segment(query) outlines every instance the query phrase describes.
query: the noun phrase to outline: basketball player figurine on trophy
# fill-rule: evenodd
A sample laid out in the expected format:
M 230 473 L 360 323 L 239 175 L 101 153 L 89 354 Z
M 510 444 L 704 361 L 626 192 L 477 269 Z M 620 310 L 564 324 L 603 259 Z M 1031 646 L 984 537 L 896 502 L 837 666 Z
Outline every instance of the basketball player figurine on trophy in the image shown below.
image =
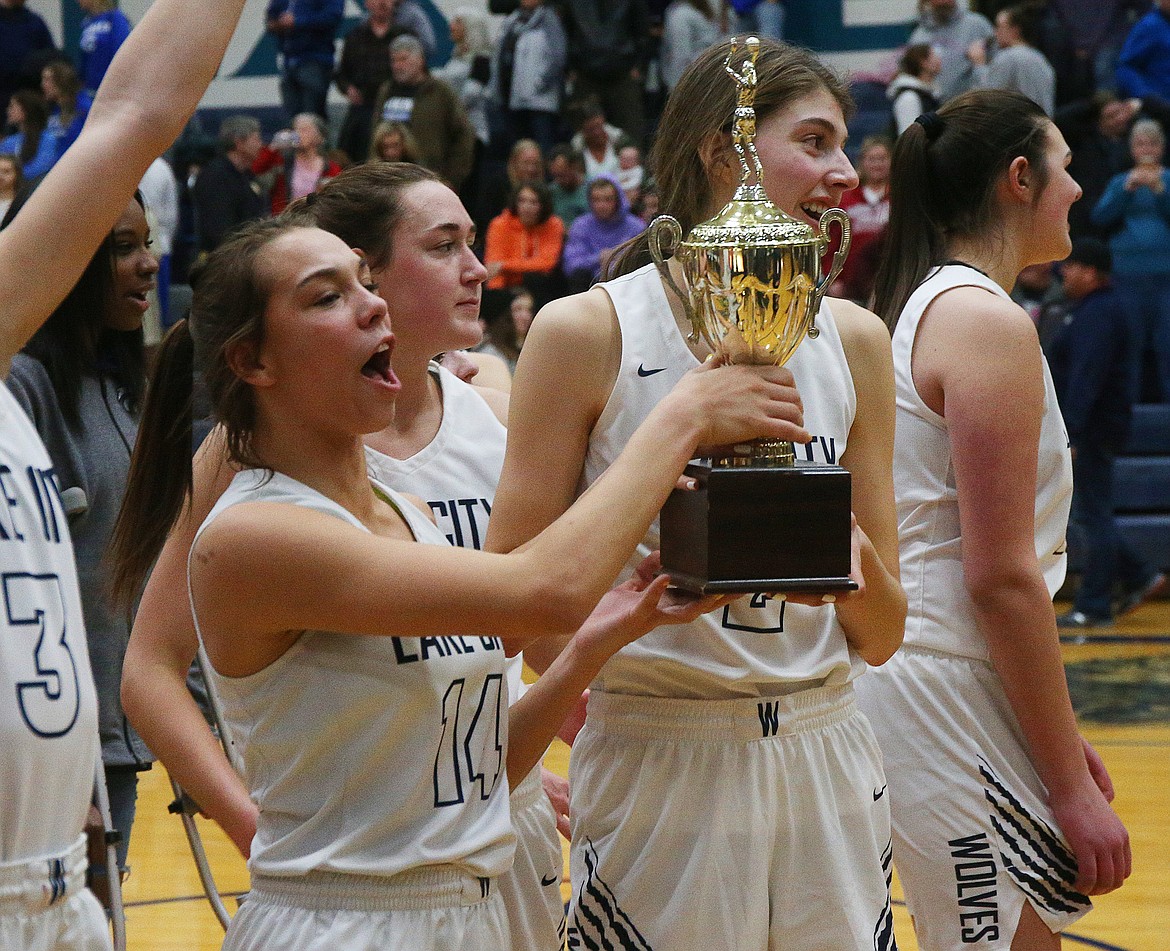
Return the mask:
M 656 218 L 650 225 L 650 252 L 663 279 L 682 301 L 692 328 L 689 340 L 703 343 L 729 363 L 783 366 L 806 337 L 816 338 L 815 317 L 825 292 L 842 267 L 850 245 L 849 218 L 841 209 L 830 209 L 820 219 L 818 232 L 784 212 L 766 198 L 763 171 L 755 146 L 755 98 L 757 39 L 749 36 L 739 72 L 731 66 L 738 49 L 735 43 L 724 66 L 738 87 L 732 141 L 742 167 L 740 184 L 731 201 L 714 217 L 695 226 L 684 240 L 679 222 L 669 215 Z M 797 461 L 791 442 L 763 440 L 733 447 L 726 456 L 696 460 L 685 471 L 698 484 L 694 491 L 675 491 L 661 511 L 662 567 L 679 587 L 701 593 L 752 592 L 832 593 L 857 588 L 850 576 L 851 506 L 850 473 L 841 467 Z M 828 274 L 820 277 L 821 259 L 833 221 L 840 225 L 841 241 Z M 671 253 L 680 260 L 689 293 L 679 288 L 665 261 Z

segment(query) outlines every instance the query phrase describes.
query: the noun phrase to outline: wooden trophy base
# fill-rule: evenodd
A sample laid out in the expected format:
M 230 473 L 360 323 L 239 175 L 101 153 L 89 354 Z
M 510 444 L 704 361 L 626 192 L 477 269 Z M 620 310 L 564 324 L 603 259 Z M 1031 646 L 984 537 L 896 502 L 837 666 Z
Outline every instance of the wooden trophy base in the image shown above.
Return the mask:
M 851 561 L 851 473 L 839 466 L 797 461 L 792 467 L 721 467 L 702 461 L 689 464 L 684 473 L 697 481 L 694 491 L 675 490 L 660 512 L 661 553 L 663 568 L 677 587 L 699 594 L 754 592 L 833 593 L 857 589 L 857 584 L 849 577 Z

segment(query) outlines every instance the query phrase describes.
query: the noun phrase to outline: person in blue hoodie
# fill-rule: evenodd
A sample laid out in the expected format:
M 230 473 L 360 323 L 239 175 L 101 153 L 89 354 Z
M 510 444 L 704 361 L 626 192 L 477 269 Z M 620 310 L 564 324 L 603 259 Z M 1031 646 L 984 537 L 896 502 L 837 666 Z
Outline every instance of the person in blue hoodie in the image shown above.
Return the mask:
M 79 44 L 79 71 L 84 92 L 91 97 L 95 94 L 116 52 L 129 35 L 132 28 L 128 19 L 116 6 L 115 0 L 79 0 L 79 4 L 87 15 L 82 22 Z
M 1124 96 L 1142 98 L 1157 97 L 1165 102 L 1170 100 L 1170 0 L 1156 0 L 1152 9 L 1136 22 L 1126 39 L 1119 55 L 1116 68 L 1117 85 Z
M 1050 350 L 1050 366 L 1073 454 L 1074 486 L 1073 523 L 1081 532 L 1085 554 L 1082 578 L 1071 610 L 1056 619 L 1061 628 L 1111 627 L 1115 615 L 1130 611 L 1166 585 L 1167 579 L 1140 556 L 1119 533 L 1114 514 L 1113 479 L 1115 454 L 1125 446 L 1130 426 L 1134 389 L 1131 332 L 1127 322 L 1125 306 L 1110 282 L 1111 257 L 1107 246 L 1097 238 L 1087 237 L 1076 240 L 1061 272 L 1069 308 L 1064 324 L 1054 337 Z M 1115 605 L 1112 592 L 1120 582 L 1122 599 Z
M 327 120 L 326 100 L 334 69 L 334 40 L 344 14 L 344 0 L 269 0 L 265 14 L 267 30 L 276 37 L 281 55 L 281 71 L 280 88 L 282 103 L 289 122 L 300 113 L 311 112 Z
M 1140 391 L 1154 391 L 1162 401 L 1170 401 L 1170 172 L 1164 166 L 1165 137 L 1161 125 L 1153 119 L 1142 119 L 1134 124 L 1128 140 L 1135 167 L 1112 177 L 1091 215 L 1092 224 L 1108 231 L 1117 287 L 1132 321 L 1138 344 L 1133 355 Z M 1146 349 L 1153 350 L 1155 367 L 1153 386 L 1141 386 L 1141 370 Z
M 605 256 L 614 248 L 641 233 L 645 228 L 645 223 L 630 211 L 624 194 L 612 177 L 602 176 L 593 180 L 588 187 L 589 212 L 578 217 L 570 226 L 564 248 L 562 266 L 569 285 L 569 293 L 586 291 L 598 277 Z

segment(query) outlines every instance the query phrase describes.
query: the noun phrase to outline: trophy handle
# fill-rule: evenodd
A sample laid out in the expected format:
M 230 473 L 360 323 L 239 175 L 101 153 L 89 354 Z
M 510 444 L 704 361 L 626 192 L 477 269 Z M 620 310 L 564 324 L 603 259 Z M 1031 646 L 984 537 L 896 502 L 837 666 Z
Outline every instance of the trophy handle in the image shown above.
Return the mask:
M 851 241 L 851 224 L 847 213 L 840 208 L 833 208 L 828 210 L 821 216 L 819 224 L 819 235 L 823 247 L 827 246 L 830 239 L 829 228 L 832 222 L 836 221 L 839 225 L 841 233 L 841 243 L 833 257 L 828 273 L 815 285 L 812 301 L 812 318 L 808 335 L 813 338 L 820 334 L 815 325 L 815 318 L 825 294 L 842 269 L 849 252 Z
M 650 255 L 662 279 L 679 298 L 692 329 L 690 339 L 694 342 L 700 340 L 700 326 L 688 294 L 683 291 L 670 273 L 667 262 L 683 239 L 681 224 L 671 215 L 660 215 L 651 222 L 647 230 Z M 664 249 L 664 244 L 669 244 L 669 249 Z

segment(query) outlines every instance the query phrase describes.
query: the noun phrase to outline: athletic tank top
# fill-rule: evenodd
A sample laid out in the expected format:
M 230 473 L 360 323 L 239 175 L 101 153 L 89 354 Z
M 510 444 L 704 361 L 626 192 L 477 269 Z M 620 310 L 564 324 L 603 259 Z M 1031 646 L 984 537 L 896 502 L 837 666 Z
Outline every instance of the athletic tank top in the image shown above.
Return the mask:
M 514 840 L 510 824 L 505 760 L 507 725 L 503 649 L 499 639 L 479 636 L 409 637 L 356 636 L 307 630 L 286 653 L 255 675 L 229 678 L 212 672 L 234 740 L 243 757 L 245 779 L 260 813 L 249 865 L 253 873 L 293 877 L 313 870 L 387 876 L 431 865 L 453 865 L 474 876 L 497 876 L 511 866 Z M 335 502 L 285 475 L 248 470 L 238 474 L 200 528 L 200 533 L 229 506 L 252 501 L 277 502 L 314 509 L 366 531 L 361 522 Z M 378 486 L 396 505 L 419 543 L 447 545 L 442 533 L 408 502 L 392 491 Z
M 808 607 L 773 600 L 761 595 L 748 595 L 685 626 L 667 626 L 647 634 L 615 655 L 604 667 L 594 686 L 613 693 L 668 697 L 721 699 L 740 696 L 767 696 L 788 692 L 798 686 L 846 683 L 865 669 L 864 661 L 850 649 L 832 606 Z M 621 362 L 612 393 L 589 439 L 581 488 L 593 483 L 616 458 L 639 425 L 686 371 L 698 365 L 675 321 L 656 270 L 652 264 L 602 285 L 616 309 L 621 337 Z M 813 436 L 812 444 L 796 447 L 798 458 L 836 464 L 845 451 L 856 408 L 856 395 L 840 338 L 828 306 L 822 306 L 816 321 L 820 336 L 802 342 L 788 363 L 804 403 L 805 426 Z M 626 574 L 647 553 L 659 547 L 659 527 L 656 519 L 627 567 Z
M 901 578 L 909 602 L 905 644 L 986 660 L 988 647 L 976 627 L 973 605 L 964 583 L 958 503 L 947 421 L 926 406 L 913 383 L 911 360 L 916 333 L 924 310 L 943 292 L 959 286 L 979 286 L 1007 300 L 1009 296 L 991 279 L 967 265 L 946 265 L 932 272 L 911 296 L 901 314 L 893 336 L 893 355 L 897 396 L 894 477 L 899 527 Z M 1072 491 L 1072 469 L 1067 437 L 1047 362 L 1042 356 L 1045 391 L 1045 403 L 1038 450 L 1035 526 L 1036 550 L 1049 592 L 1054 595 L 1064 580 L 1067 560 L 1065 538 Z
M 5 385 L 0 381 L 0 865 L 64 855 L 80 838 L 91 798 L 99 750 L 97 708 L 72 545 L 52 463 L 36 431 Z
M 502 469 L 507 434 L 506 429 L 475 388 L 434 362 L 429 370 L 439 383 L 442 399 L 442 419 L 438 433 L 428 445 L 408 459 L 400 460 L 366 447 L 367 468 L 372 478 L 399 491 L 422 497 L 430 508 L 440 529 L 452 545 L 482 550 L 492 505 Z M 518 655 L 508 660 L 507 671 L 510 702 L 515 702 L 525 689 L 522 678 L 523 658 Z

